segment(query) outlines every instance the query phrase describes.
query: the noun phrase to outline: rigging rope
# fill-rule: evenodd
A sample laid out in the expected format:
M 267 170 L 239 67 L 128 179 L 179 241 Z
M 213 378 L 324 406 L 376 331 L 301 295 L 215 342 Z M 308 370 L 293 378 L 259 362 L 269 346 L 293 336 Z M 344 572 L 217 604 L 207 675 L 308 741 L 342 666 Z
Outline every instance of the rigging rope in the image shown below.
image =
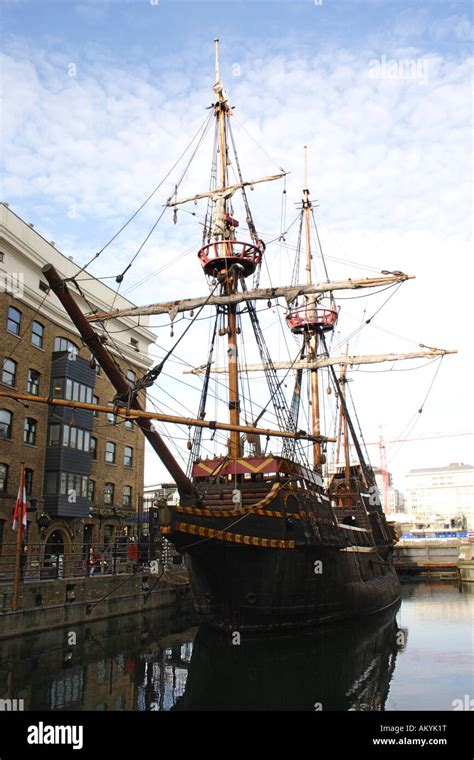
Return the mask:
M 93 257 L 80 269 L 72 279 L 76 279 L 78 275 L 82 273 L 92 262 L 100 256 L 103 252 L 121 233 L 133 220 L 144 207 L 151 199 L 178 165 L 193 143 L 196 138 L 203 129 L 207 130 L 208 123 L 209 123 L 212 115 L 207 115 L 203 123 L 199 128 L 178 159 L 172 166 L 160 182 L 132 215 L 113 236 L 99 251 L 95 253 Z

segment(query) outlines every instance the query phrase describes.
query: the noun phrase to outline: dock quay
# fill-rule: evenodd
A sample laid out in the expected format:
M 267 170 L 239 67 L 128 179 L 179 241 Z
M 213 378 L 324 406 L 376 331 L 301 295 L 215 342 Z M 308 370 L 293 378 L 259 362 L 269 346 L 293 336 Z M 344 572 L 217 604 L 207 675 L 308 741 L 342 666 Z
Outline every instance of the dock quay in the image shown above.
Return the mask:
M 399 575 L 420 576 L 427 576 L 439 578 L 454 579 L 459 577 L 458 563 L 463 539 L 459 537 L 442 539 L 430 538 L 410 538 L 401 539 L 396 545 L 394 551 L 394 563 Z
M 164 550 L 158 552 L 155 559 L 141 563 L 127 561 L 127 557 L 115 556 L 113 562 L 100 561 L 93 571 L 89 563 L 82 562 L 81 557 L 56 555 L 48 565 L 28 561 L 22 569 L 22 577 L 15 590 L 15 579 L 11 571 L 0 574 L 0 640 L 20 634 L 45 632 L 68 626 L 176 606 L 179 601 L 190 596 L 188 578 L 182 559 L 166 545 Z
M 474 543 L 470 542 L 463 542 L 461 545 L 458 563 L 459 575 L 462 583 L 474 583 Z

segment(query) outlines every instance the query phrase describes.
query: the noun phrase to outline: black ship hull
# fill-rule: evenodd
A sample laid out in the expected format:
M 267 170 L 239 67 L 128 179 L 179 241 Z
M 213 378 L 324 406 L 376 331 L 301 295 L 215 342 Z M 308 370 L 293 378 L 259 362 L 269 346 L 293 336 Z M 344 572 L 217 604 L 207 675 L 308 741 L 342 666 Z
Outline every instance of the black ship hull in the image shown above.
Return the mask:
M 393 539 L 381 508 L 362 501 L 369 498 L 367 493 L 355 494 L 348 505 L 334 509 L 321 481 L 281 477 L 259 481 L 248 480 L 240 482 L 241 504 L 234 508 L 228 483 L 215 484 L 208 481 L 202 484 L 202 504 L 180 505 L 169 510 L 167 525 L 161 525 L 162 532 L 185 557 L 195 608 L 202 622 L 217 629 L 231 631 L 268 631 L 317 625 L 371 615 L 394 605 L 400 598 L 400 586 L 393 562 Z M 268 467 L 290 468 L 294 464 L 283 460 L 268 462 Z M 241 459 L 242 468 L 249 461 Z
M 216 542 L 207 542 L 187 553 L 186 560 L 195 609 L 204 623 L 216 629 L 231 631 L 265 631 L 310 626 L 372 615 L 397 603 L 400 598 L 400 586 L 390 552 L 383 564 L 374 564 L 372 553 L 359 553 L 337 549 L 311 546 L 298 548 L 291 551 L 228 545 Z

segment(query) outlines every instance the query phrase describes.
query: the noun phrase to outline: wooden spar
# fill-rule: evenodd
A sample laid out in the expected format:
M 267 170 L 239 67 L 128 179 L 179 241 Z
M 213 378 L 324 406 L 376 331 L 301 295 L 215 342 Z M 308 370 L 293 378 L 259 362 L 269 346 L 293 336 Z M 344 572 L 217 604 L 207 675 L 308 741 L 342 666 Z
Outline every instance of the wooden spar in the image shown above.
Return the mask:
M 229 431 L 274 437 L 308 440 L 313 441 L 316 436 L 303 432 L 282 431 L 245 425 L 234 425 L 230 423 L 221 423 L 214 421 L 207 421 L 196 418 L 190 418 L 145 411 L 141 409 L 133 408 L 118 407 L 113 410 L 115 415 L 121 418 L 135 420 L 142 427 L 142 421 L 156 420 L 173 424 Z M 30 402 L 77 409 L 83 409 L 101 413 L 111 414 L 111 406 L 93 404 L 49 397 L 43 397 L 6 391 L 0 391 L 0 398 L 6 398 Z M 335 442 L 335 439 L 319 436 L 318 440 L 322 442 Z
M 311 203 L 309 199 L 309 193 L 307 177 L 307 147 L 305 144 L 304 149 L 304 174 L 303 207 L 305 219 L 306 255 L 306 266 L 307 284 L 312 286 L 312 257 L 311 246 L 310 217 Z M 319 381 L 317 368 L 315 367 L 310 370 L 310 387 L 311 419 L 312 431 L 313 435 L 319 435 L 320 431 Z M 318 333 L 307 334 L 307 358 L 310 363 L 316 359 L 318 351 Z M 314 469 L 320 471 L 321 465 L 321 446 L 317 441 L 313 445 L 313 461 Z M 312 295 L 307 298 L 307 305 L 315 304 L 315 296 Z
M 264 177 L 253 180 L 244 181 L 244 182 L 228 186 L 222 183 L 220 188 L 213 190 L 207 191 L 173 201 L 170 200 L 164 205 L 168 207 L 172 207 L 183 204 L 188 202 L 195 201 L 206 198 L 211 198 L 212 200 L 227 199 L 231 197 L 238 190 L 248 186 L 252 187 L 253 185 L 265 182 L 274 181 L 282 178 L 288 174 L 288 172 L 282 172 L 275 175 L 264 176 Z
M 312 369 L 325 367 L 335 365 L 345 365 L 349 366 L 407 360 L 418 358 L 424 358 L 428 359 L 449 354 L 456 354 L 457 350 L 434 349 L 426 352 L 414 352 L 403 354 L 385 354 L 324 357 L 311 361 L 304 359 L 289 361 L 273 362 L 273 367 L 278 370 L 289 369 Z M 240 371 L 251 372 L 264 371 L 265 367 L 261 364 L 254 364 L 250 365 L 241 365 Z M 189 370 L 184 371 L 183 374 L 203 374 L 206 370 L 205 366 Z M 224 374 L 228 371 L 226 367 L 211 367 L 210 373 L 220 374 Z
M 41 269 L 52 290 L 56 295 L 71 319 L 85 344 L 90 350 L 119 394 L 126 396 L 130 393 L 130 387 L 113 358 L 106 349 L 100 339 L 86 319 L 70 292 L 65 281 L 63 281 L 53 265 L 48 264 Z M 174 480 L 180 493 L 190 495 L 194 493 L 195 489 L 191 481 L 183 471 L 160 436 L 153 428 L 150 419 L 138 419 L 137 424 Z M 131 407 L 136 410 L 142 410 L 142 406 L 137 397 L 133 396 L 131 402 Z
M 284 297 L 289 305 L 299 296 L 303 295 L 345 290 L 383 286 L 414 279 L 414 276 L 399 272 L 390 276 L 327 282 L 308 285 L 301 284 L 270 288 L 263 288 L 241 292 L 237 292 L 230 295 L 210 296 L 166 302 L 139 307 L 132 307 L 124 309 L 118 309 L 112 312 L 95 312 L 84 317 L 90 322 L 101 321 L 118 317 L 169 314 L 172 321 L 178 313 L 195 310 L 204 305 L 226 305 L 257 300 L 269 300 Z

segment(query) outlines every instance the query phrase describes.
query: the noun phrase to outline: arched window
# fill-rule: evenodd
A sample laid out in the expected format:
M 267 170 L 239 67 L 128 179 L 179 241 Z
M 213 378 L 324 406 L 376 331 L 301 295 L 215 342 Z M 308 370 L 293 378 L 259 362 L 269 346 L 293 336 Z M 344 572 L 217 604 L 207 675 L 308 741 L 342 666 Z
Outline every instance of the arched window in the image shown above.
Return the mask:
M 4 463 L 0 463 L 0 493 L 6 493 L 8 484 L 8 476 L 9 466 Z
M 56 336 L 54 342 L 54 352 L 61 352 L 66 351 L 72 355 L 76 355 L 79 350 L 76 344 L 70 340 L 64 337 L 60 336 Z
M 28 372 L 28 381 L 27 390 L 29 394 L 35 395 L 39 395 L 39 386 L 41 374 L 36 370 L 30 368 Z
M 32 329 L 31 344 L 41 349 L 43 344 L 44 331 L 44 327 L 41 323 L 37 321 L 33 321 L 32 325 Z
M 114 503 L 114 484 L 112 483 L 105 483 L 104 486 L 104 504 L 111 505 Z
M 11 412 L 5 409 L 0 409 L 0 438 L 5 438 L 7 439 L 11 438 L 12 414 Z
M 3 363 L 2 378 L 3 383 L 14 387 L 16 382 L 16 376 L 17 364 L 14 360 L 6 358 Z
M 105 461 L 108 463 L 115 463 L 116 457 L 116 444 L 113 442 L 107 441 L 105 447 Z
M 132 487 L 128 485 L 124 485 L 123 487 L 122 498 L 122 506 L 129 508 L 132 506 Z
M 124 457 L 123 462 L 124 466 L 128 467 L 132 467 L 133 465 L 133 448 L 129 446 L 124 446 Z
M 24 430 L 23 443 L 31 445 L 35 445 L 36 443 L 37 421 L 35 419 L 26 417 L 24 423 Z
M 32 469 L 26 468 L 25 469 L 25 491 L 27 496 L 31 496 L 32 495 L 33 487 L 33 476 L 34 472 Z
M 16 335 L 20 335 L 21 313 L 19 310 L 12 306 L 10 306 L 8 310 L 7 325 L 7 330 L 12 333 Z

